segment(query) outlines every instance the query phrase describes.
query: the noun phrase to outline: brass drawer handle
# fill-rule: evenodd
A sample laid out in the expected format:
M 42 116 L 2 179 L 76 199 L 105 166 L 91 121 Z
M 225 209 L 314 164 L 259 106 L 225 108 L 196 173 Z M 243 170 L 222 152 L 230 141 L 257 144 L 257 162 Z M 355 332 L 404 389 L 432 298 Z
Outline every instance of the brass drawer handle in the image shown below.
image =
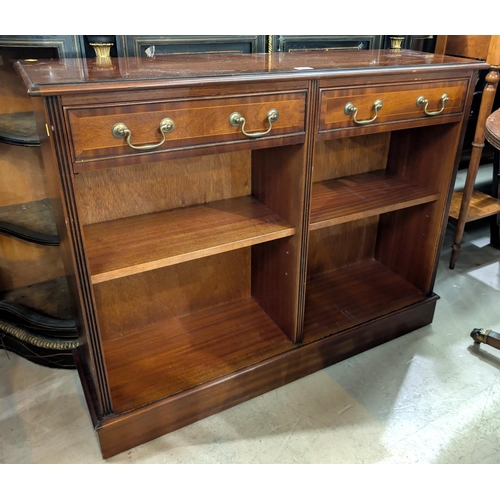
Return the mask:
M 441 105 L 441 109 L 440 109 L 436 111 L 428 111 L 427 108 L 429 103 L 428 99 L 427 99 L 423 96 L 418 97 L 416 104 L 419 108 L 420 107 L 424 106 L 424 111 L 426 115 L 430 116 L 434 116 L 438 115 L 444 111 L 446 102 L 450 99 L 449 98 L 448 94 L 444 93 L 441 97 L 440 99 Z
M 150 144 L 139 146 L 134 146 L 131 142 L 131 132 L 125 124 L 121 123 L 115 124 L 112 128 L 112 134 L 114 137 L 119 139 L 126 138 L 128 145 L 132 148 L 138 150 L 151 150 L 156 148 L 160 146 L 165 142 L 166 138 L 166 134 L 172 132 L 175 126 L 173 120 L 169 118 L 164 118 L 166 119 L 161 120 L 159 128 L 162 134 L 163 138 L 159 143 L 155 144 Z
M 237 127 L 237 126 L 241 125 L 241 132 L 246 136 L 252 138 L 256 138 L 264 136 L 269 133 L 272 129 L 272 124 L 277 121 L 279 117 L 279 113 L 276 109 L 272 108 L 267 112 L 267 118 L 269 125 L 268 129 L 263 132 L 247 133 L 244 129 L 246 121 L 244 117 L 238 112 L 234 112 L 230 115 L 229 119 L 229 123 L 233 126 Z
M 357 109 L 352 102 L 348 102 L 345 106 L 344 111 L 347 116 L 353 114 L 353 119 L 356 124 L 363 125 L 371 123 L 377 119 L 378 115 L 378 111 L 382 108 L 383 104 L 381 100 L 377 99 L 373 104 L 373 108 L 375 115 L 371 119 L 363 120 L 357 120 L 358 107 Z

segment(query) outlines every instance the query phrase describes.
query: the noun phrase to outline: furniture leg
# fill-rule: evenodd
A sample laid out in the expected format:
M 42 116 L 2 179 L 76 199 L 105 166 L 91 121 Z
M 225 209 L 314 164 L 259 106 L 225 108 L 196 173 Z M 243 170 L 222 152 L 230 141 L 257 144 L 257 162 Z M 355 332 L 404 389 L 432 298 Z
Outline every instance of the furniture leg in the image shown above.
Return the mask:
M 475 329 L 470 334 L 476 344 L 484 343 L 489 345 L 497 349 L 500 349 L 500 333 L 490 330 L 481 328 Z

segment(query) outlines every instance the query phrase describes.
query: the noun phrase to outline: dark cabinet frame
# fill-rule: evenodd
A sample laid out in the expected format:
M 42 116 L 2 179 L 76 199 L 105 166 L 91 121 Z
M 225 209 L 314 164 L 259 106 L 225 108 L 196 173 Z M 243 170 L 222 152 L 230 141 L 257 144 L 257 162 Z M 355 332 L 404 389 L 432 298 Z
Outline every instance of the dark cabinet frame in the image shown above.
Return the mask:
M 258 53 L 266 51 L 265 43 L 266 35 L 201 35 L 116 35 L 116 46 L 118 57 L 136 57 L 145 56 L 145 50 L 151 46 L 155 46 L 155 55 L 168 54 L 181 54 L 186 55 L 190 53 L 209 52 L 224 52 L 233 54 L 238 53 Z

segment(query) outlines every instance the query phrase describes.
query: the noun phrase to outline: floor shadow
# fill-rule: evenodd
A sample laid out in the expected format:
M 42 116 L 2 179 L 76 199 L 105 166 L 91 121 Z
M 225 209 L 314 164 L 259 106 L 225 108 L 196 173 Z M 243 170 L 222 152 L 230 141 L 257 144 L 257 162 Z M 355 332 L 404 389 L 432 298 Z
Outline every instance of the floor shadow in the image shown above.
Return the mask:
M 500 370 L 500 353 L 498 350 L 494 350 L 499 354 L 496 356 L 486 351 L 486 349 L 494 349 L 483 345 L 474 343 L 467 348 L 470 353 L 479 359 Z

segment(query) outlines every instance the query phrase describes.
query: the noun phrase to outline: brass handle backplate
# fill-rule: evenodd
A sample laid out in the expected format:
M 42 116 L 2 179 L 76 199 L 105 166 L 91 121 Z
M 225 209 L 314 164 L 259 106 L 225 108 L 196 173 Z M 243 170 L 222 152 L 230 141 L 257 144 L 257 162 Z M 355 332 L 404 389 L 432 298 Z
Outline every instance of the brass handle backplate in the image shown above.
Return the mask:
M 140 146 L 136 146 L 131 143 L 131 132 L 129 128 L 123 123 L 119 123 L 115 124 L 112 128 L 112 134 L 114 137 L 119 139 L 126 138 L 127 144 L 132 148 L 138 150 L 151 150 L 156 148 L 160 146 L 165 142 L 166 138 L 166 134 L 172 132 L 175 126 L 173 120 L 169 118 L 165 118 L 161 120 L 159 128 L 163 138 L 159 143 L 153 144 L 149 144 Z
M 279 117 L 279 113 L 276 109 L 272 108 L 267 112 L 267 118 L 269 125 L 268 130 L 261 132 L 249 133 L 244 130 L 245 125 L 246 121 L 244 117 L 238 112 L 234 112 L 230 115 L 229 119 L 229 123 L 233 126 L 237 127 L 237 126 L 241 125 L 241 132 L 246 136 L 252 138 L 256 138 L 264 136 L 269 133 L 272 129 L 272 124 L 277 121 Z
M 440 109 L 436 111 L 428 111 L 428 109 L 429 101 L 423 96 L 418 97 L 416 104 L 419 108 L 420 107 L 424 106 L 424 111 L 426 115 L 431 116 L 435 116 L 440 114 L 444 111 L 446 102 L 450 99 L 449 98 L 448 94 L 444 93 L 441 97 L 440 99 L 441 105 L 441 109 Z
M 371 119 L 363 120 L 357 120 L 358 107 L 357 109 L 353 103 L 349 102 L 345 105 L 344 109 L 345 115 L 349 115 L 353 114 L 353 119 L 356 124 L 363 125 L 368 124 L 373 122 L 377 119 L 378 115 L 378 111 L 382 108 L 383 104 L 381 100 L 377 99 L 373 104 L 374 115 Z

